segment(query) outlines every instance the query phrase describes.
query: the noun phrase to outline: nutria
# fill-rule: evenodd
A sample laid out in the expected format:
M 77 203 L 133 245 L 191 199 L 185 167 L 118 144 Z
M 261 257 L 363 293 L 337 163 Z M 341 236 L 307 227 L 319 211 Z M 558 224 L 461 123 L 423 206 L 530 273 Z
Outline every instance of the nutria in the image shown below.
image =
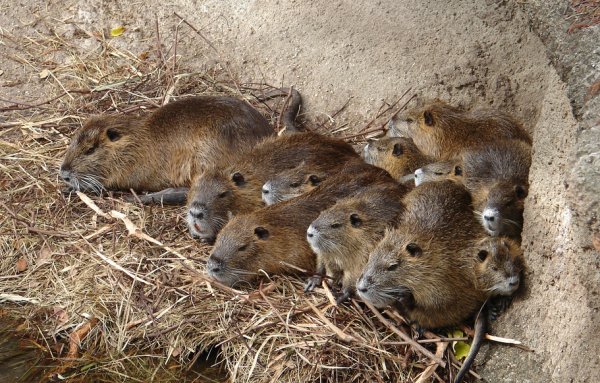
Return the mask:
M 417 147 L 411 138 L 401 137 L 384 137 L 374 141 L 369 141 L 365 147 L 363 155 L 366 162 L 373 165 L 380 167 L 388 171 L 395 179 L 399 180 L 404 176 L 411 174 L 417 169 L 429 163 L 437 161 L 432 157 L 424 155 Z
M 264 206 L 261 198 L 263 185 L 266 181 L 282 171 L 293 168 L 304 162 L 309 166 L 317 163 L 330 164 L 344 163 L 351 160 L 361 160 L 351 145 L 339 140 L 313 133 L 306 132 L 269 138 L 244 153 L 239 154 L 227 166 L 211 168 L 198 176 L 193 182 L 188 198 L 188 225 L 192 235 L 208 242 L 212 241 L 231 215 L 250 212 Z
M 462 166 L 459 160 L 446 160 L 428 164 L 414 171 L 414 178 L 415 186 L 418 186 L 423 183 L 426 182 L 436 181 L 444 179 L 450 179 L 455 180 L 458 182 L 462 182 L 463 175 Z
M 226 153 L 235 152 L 248 148 L 274 133 L 266 119 L 255 109 L 244 101 L 229 97 L 202 96 L 187 98 L 170 103 L 145 116 L 115 115 L 90 118 L 75 134 L 67 151 L 60 169 L 60 176 L 72 189 L 99 192 L 106 190 L 118 190 L 157 191 L 171 187 L 188 186 L 195 174 L 203 168 L 214 164 Z
M 476 267 L 477 287 L 490 296 L 510 296 L 514 294 L 521 285 L 522 278 L 526 267 L 523 252 L 517 243 L 507 238 L 497 237 L 488 237 L 477 243 L 473 248 L 478 262 Z
M 499 312 L 503 311 L 512 299 L 512 295 L 520 288 L 525 268 L 525 260 L 520 246 L 515 242 L 507 238 L 487 237 L 472 247 L 472 256 L 478 260 L 476 268 L 476 287 L 490 298 L 482 311 L 476 316 L 473 340 L 468 354 L 462 366 L 455 379 L 455 383 L 460 383 L 470 368 L 481 346 L 487 327 L 488 319 L 494 319 Z
M 341 167 L 345 166 L 346 162 L 335 162 L 315 163 L 309 166 L 304 160 L 300 165 L 294 168 L 282 171 L 266 182 L 262 187 L 262 199 L 267 206 L 272 204 L 296 197 L 309 191 L 316 187 L 329 177 L 338 173 Z
M 397 229 L 388 230 L 372 252 L 357 285 L 358 295 L 378 306 L 396 304 L 411 321 L 424 328 L 435 328 L 456 325 L 473 315 L 482 305 L 487 296 L 475 286 L 475 268 L 476 260 L 464 252 L 474 241 L 485 234 L 473 214 L 470 193 L 461 185 L 449 180 L 423 184 L 408 194 L 405 199 L 406 211 L 402 222 Z
M 459 108 L 451 106 L 439 99 L 426 104 L 422 107 L 409 111 L 402 115 L 398 115 L 391 123 L 391 135 L 410 137 L 424 154 L 438 158 L 442 160 L 451 159 L 465 149 L 501 139 L 517 139 L 531 145 L 532 141 L 530 136 L 524 129 L 520 123 L 507 114 L 496 110 L 479 110 L 465 111 Z
M 528 177 L 531 160 L 531 147 L 525 143 L 517 140 L 499 140 L 499 141 L 466 151 L 462 155 L 462 167 L 464 184 L 472 193 L 476 210 L 480 215 L 482 224 L 488 233 L 493 236 L 507 236 L 514 239 L 519 240 L 523 220 L 524 200 L 528 193 L 529 184 Z
M 342 292 L 338 299 L 339 303 L 354 294 L 356 282 L 368 258 L 370 252 L 378 241 L 382 238 L 386 228 L 397 226 L 404 211 L 403 198 L 408 189 L 402 186 L 391 184 L 385 184 L 366 188 L 355 195 L 340 200 L 331 207 L 321 212 L 317 219 L 311 223 L 307 231 L 307 240 L 317 257 L 317 275 L 309 278 L 304 291 L 310 291 L 321 284 L 322 275 L 326 273 L 333 278 L 334 284 L 341 284 Z
M 311 191 L 298 197 L 260 209 L 248 214 L 234 216 L 219 233 L 207 264 L 207 273 L 221 282 L 231 285 L 253 281 L 261 269 L 267 273 L 289 273 L 295 270 L 287 265 L 291 264 L 312 274 L 315 268 L 315 258 L 306 240 L 306 231 L 311 222 L 315 220 L 321 211 L 333 205 L 337 200 L 356 193 L 365 187 L 394 182 L 393 178 L 383 170 L 360 161 L 355 161 L 348 164 L 339 174 L 328 179 Z

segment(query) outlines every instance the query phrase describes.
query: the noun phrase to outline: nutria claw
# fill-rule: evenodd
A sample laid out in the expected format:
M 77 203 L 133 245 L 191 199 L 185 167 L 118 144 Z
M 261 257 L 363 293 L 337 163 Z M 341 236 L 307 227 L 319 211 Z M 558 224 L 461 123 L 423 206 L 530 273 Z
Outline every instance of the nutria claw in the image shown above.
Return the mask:
M 313 275 L 307 279 L 307 282 L 305 283 L 304 292 L 312 292 L 316 287 L 321 285 L 323 279 L 321 275 Z

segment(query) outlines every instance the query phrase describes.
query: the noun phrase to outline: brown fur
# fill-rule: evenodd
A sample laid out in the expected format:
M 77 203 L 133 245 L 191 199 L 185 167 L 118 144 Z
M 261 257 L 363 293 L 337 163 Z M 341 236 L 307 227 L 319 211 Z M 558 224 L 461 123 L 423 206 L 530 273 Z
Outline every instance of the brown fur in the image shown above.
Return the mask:
M 188 186 L 191 180 L 202 168 L 215 164 L 226 152 L 235 152 L 252 146 L 265 137 L 272 135 L 273 131 L 266 119 L 256 110 L 244 101 L 227 97 L 191 97 L 168 104 L 146 116 L 115 115 L 91 118 L 75 133 L 61 166 L 61 176 L 73 189 L 90 190 L 99 192 L 104 189 L 121 190 L 156 191 L 171 187 Z
M 284 170 L 266 182 L 262 187 L 262 200 L 269 205 L 296 197 L 312 190 L 328 178 L 339 173 L 346 164 L 343 158 L 341 161 L 327 161 L 308 164 L 304 161 L 298 166 L 292 169 Z M 356 159 L 354 157 L 345 159 Z
M 451 181 L 441 181 L 432 183 L 426 183 L 410 192 L 405 199 L 406 211 L 403 223 L 397 229 L 387 231 L 383 239 L 375 248 L 357 284 L 359 295 L 379 306 L 397 304 L 412 321 L 425 328 L 434 328 L 455 325 L 470 317 L 485 301 L 486 296 L 475 287 L 475 259 L 464 252 L 474 240 L 482 236 L 483 232 L 473 215 L 470 195 L 463 186 Z
M 359 160 L 358 155 L 348 143 L 313 133 L 298 133 L 267 139 L 248 151 L 229 161 L 228 165 L 222 168 L 214 168 L 201 174 L 193 183 L 188 200 L 188 221 L 190 230 L 193 235 L 210 241 L 227 221 L 229 215 L 250 212 L 264 205 L 261 199 L 263 183 L 282 171 L 296 167 L 303 162 L 310 166 L 317 163 L 330 164 L 344 163 L 351 160 Z M 196 230 L 196 225 L 201 227 L 201 231 Z M 219 198 L 222 194 L 228 198 Z
M 340 200 L 331 207 L 321 212 L 317 219 L 310 224 L 307 233 L 307 238 L 310 245 L 317 256 L 317 271 L 324 271 L 334 279 L 335 284 L 341 283 L 344 295 L 349 296 L 354 293 L 356 281 L 368 259 L 369 254 L 378 241 L 382 238 L 386 228 L 397 226 L 404 211 L 402 200 L 408 189 L 391 183 L 366 188 L 355 195 Z M 316 280 L 313 284 L 319 284 L 321 280 Z
M 521 285 L 526 266 L 523 252 L 517 243 L 507 238 L 491 237 L 487 237 L 478 243 L 473 247 L 472 256 L 478 260 L 476 269 L 477 285 L 478 289 L 484 292 L 489 296 L 509 296 L 515 293 Z
M 447 179 L 462 183 L 463 181 L 463 172 L 461 162 L 458 160 L 447 160 L 445 161 L 441 161 L 428 164 L 416 170 L 414 174 L 415 176 L 415 185 L 418 186 L 425 182 L 437 181 Z
M 238 283 L 249 282 L 257 276 L 258 269 L 270 274 L 289 273 L 295 270 L 280 262 L 290 263 L 311 273 L 315 270 L 315 258 L 305 238 L 307 229 L 311 222 L 315 220 L 321 211 L 332 205 L 339 199 L 353 194 L 370 185 L 395 182 L 386 171 L 358 161 L 350 163 L 336 176 L 330 178 L 313 190 L 296 198 L 266 207 L 248 214 L 236 216 L 222 229 L 218 236 L 207 265 L 208 273 L 219 281 L 232 285 Z M 258 227 L 268 232 L 267 237 L 262 239 L 256 233 Z M 248 246 L 240 251 L 242 245 Z
M 369 142 L 364 148 L 364 158 L 367 163 L 380 167 L 386 170 L 397 180 L 401 180 L 402 177 L 412 173 L 417 169 L 431 162 L 435 162 L 434 158 L 423 154 L 417 147 L 411 138 L 401 137 L 384 137 L 376 141 Z
M 520 140 L 530 145 L 532 141 L 530 136 L 524 129 L 521 124 L 509 115 L 496 110 L 483 109 L 470 111 L 466 111 L 449 105 L 442 101 L 436 100 L 396 118 L 392 124 L 392 134 L 412 138 L 419 149 L 427 155 L 442 159 L 450 159 L 460 154 L 463 150 L 486 143 L 490 143 L 503 138 Z

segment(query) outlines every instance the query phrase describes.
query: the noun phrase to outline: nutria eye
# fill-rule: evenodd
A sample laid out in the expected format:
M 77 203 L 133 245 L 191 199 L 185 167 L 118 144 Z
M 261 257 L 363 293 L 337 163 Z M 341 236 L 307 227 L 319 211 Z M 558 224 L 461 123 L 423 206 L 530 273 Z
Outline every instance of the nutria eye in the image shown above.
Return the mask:
M 229 196 L 229 191 L 225 191 L 219 194 L 219 198 L 223 198 L 227 196 L 228 194 Z
M 482 261 L 483 261 L 487 258 L 488 254 L 489 253 L 485 250 L 480 250 L 478 253 L 478 258 Z
M 270 234 L 268 230 L 266 228 L 262 227 L 256 227 L 254 232 L 258 238 L 262 240 L 266 240 L 269 236 Z
M 233 174 L 231 180 L 238 186 L 239 186 L 245 183 L 245 181 L 244 177 L 241 173 L 237 172 Z
M 407 118 L 405 121 L 408 123 L 413 123 L 414 121 L 415 120 L 411 118 Z
M 247 246 L 248 245 L 243 245 L 239 247 L 238 250 L 238 251 L 242 251 L 246 250 Z
M 395 156 L 399 156 L 403 154 L 403 149 L 401 145 L 399 144 L 395 144 L 393 148 L 392 154 Z
M 434 125 L 434 121 L 432 113 L 428 111 L 425 111 L 423 115 L 425 125 L 432 126 Z
M 492 266 L 492 270 L 494 271 L 498 271 L 499 270 L 497 266 Z
M 456 166 L 455 169 L 455 175 L 457 176 L 461 176 L 462 174 L 462 168 L 460 166 Z
M 393 271 L 397 269 L 398 265 L 397 263 L 393 263 L 395 264 L 391 264 L 387 269 L 387 271 Z
M 353 227 L 357 227 L 361 226 L 362 222 L 362 221 L 358 214 L 351 214 L 350 219 L 351 224 Z
M 440 172 L 434 172 L 435 175 L 440 176 L 444 175 L 444 173 Z
M 341 226 L 341 224 L 339 223 L 333 223 L 335 224 L 331 224 L 330 227 L 335 229 L 336 228 L 342 227 Z
M 515 193 L 518 199 L 524 199 L 526 196 L 527 198 L 527 191 L 523 186 L 519 185 L 515 186 Z
M 318 176 L 314 175 L 310 175 L 309 178 L 309 180 L 313 186 L 314 186 L 318 185 L 321 181 L 321 180 Z
M 298 182 L 293 182 L 295 183 L 291 183 L 289 186 L 292 188 L 296 188 L 300 186 L 300 183 Z
M 415 256 L 419 256 L 422 254 L 422 250 L 417 244 L 413 243 L 409 243 L 406 247 L 406 249 L 410 255 Z
M 96 145 L 95 145 L 91 147 L 85 152 L 85 155 L 92 155 L 90 154 L 94 153 L 98 146 Z
M 121 137 L 121 135 L 117 130 L 113 129 L 108 129 L 106 132 L 107 136 L 109 139 L 109 140 L 113 142 L 119 140 Z

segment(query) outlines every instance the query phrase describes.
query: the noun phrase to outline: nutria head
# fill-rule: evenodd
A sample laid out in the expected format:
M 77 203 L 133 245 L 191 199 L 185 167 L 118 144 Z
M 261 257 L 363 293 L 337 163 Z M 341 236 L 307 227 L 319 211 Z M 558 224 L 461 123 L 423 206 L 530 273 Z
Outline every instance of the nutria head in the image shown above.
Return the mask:
M 480 212 L 480 220 L 485 230 L 492 236 L 506 236 L 512 238 L 520 238 L 523 221 L 524 201 L 528 193 L 528 186 L 524 184 L 515 183 L 508 181 L 494 183 L 490 188 L 484 188 L 476 192 L 474 196 L 475 202 L 475 211 Z
M 134 116 L 120 115 L 93 117 L 87 120 L 83 127 L 76 131 L 67 150 L 59 173 L 62 180 L 75 190 L 99 192 L 123 184 L 131 184 L 135 182 L 136 174 L 132 174 L 141 156 L 140 148 L 148 145 L 144 139 L 145 131 L 142 118 Z M 127 177 L 135 178 L 126 183 Z
M 477 258 L 478 263 L 476 267 L 477 282 L 478 288 L 485 292 L 490 296 L 509 296 L 515 293 L 520 286 L 525 268 L 525 260 L 520 246 L 515 242 L 507 238 L 489 237 L 483 240 L 474 247 L 471 255 Z
M 429 280 L 435 283 L 434 277 L 422 278 L 429 273 L 437 274 L 441 271 L 436 267 L 432 267 L 422 260 L 432 258 L 427 249 L 422 247 L 429 242 L 421 240 L 416 235 L 407 235 L 406 231 L 394 230 L 388 230 L 383 238 L 371 253 L 362 274 L 359 278 L 356 286 L 359 296 L 379 307 L 400 303 L 401 306 L 412 306 L 427 289 L 435 290 L 437 286 L 430 285 Z
M 234 171 L 211 168 L 199 175 L 193 182 L 188 195 L 188 206 L 187 219 L 188 227 L 192 236 L 208 243 L 213 242 L 217 234 L 228 221 L 232 215 L 248 212 L 262 207 L 259 193 L 254 191 L 248 184 L 253 177 L 238 171 Z
M 447 160 L 428 164 L 414 171 L 415 186 L 418 186 L 425 182 L 436 181 L 447 179 L 452 179 L 462 183 L 463 175 L 462 167 L 459 161 L 455 160 Z
M 314 271 L 314 256 L 303 238 L 299 237 L 293 230 L 284 226 L 273 226 L 256 214 L 251 214 L 235 216 L 223 229 L 218 236 L 207 263 L 207 274 L 220 282 L 231 286 L 249 283 L 262 273 L 272 274 L 287 273 L 294 273 L 294 269 L 289 267 L 290 264 L 310 272 Z
M 327 172 L 311 172 L 311 168 L 301 165 L 295 168 L 283 171 L 276 176 L 265 183 L 262 187 L 262 200 L 269 205 L 299 196 L 317 187 L 321 182 L 327 178 Z
M 411 138 L 401 137 L 385 137 L 375 141 L 371 140 L 364 148 L 363 154 L 365 162 L 382 168 L 388 171 L 397 180 L 403 176 L 412 173 L 419 167 L 431 160 L 419 150 Z

